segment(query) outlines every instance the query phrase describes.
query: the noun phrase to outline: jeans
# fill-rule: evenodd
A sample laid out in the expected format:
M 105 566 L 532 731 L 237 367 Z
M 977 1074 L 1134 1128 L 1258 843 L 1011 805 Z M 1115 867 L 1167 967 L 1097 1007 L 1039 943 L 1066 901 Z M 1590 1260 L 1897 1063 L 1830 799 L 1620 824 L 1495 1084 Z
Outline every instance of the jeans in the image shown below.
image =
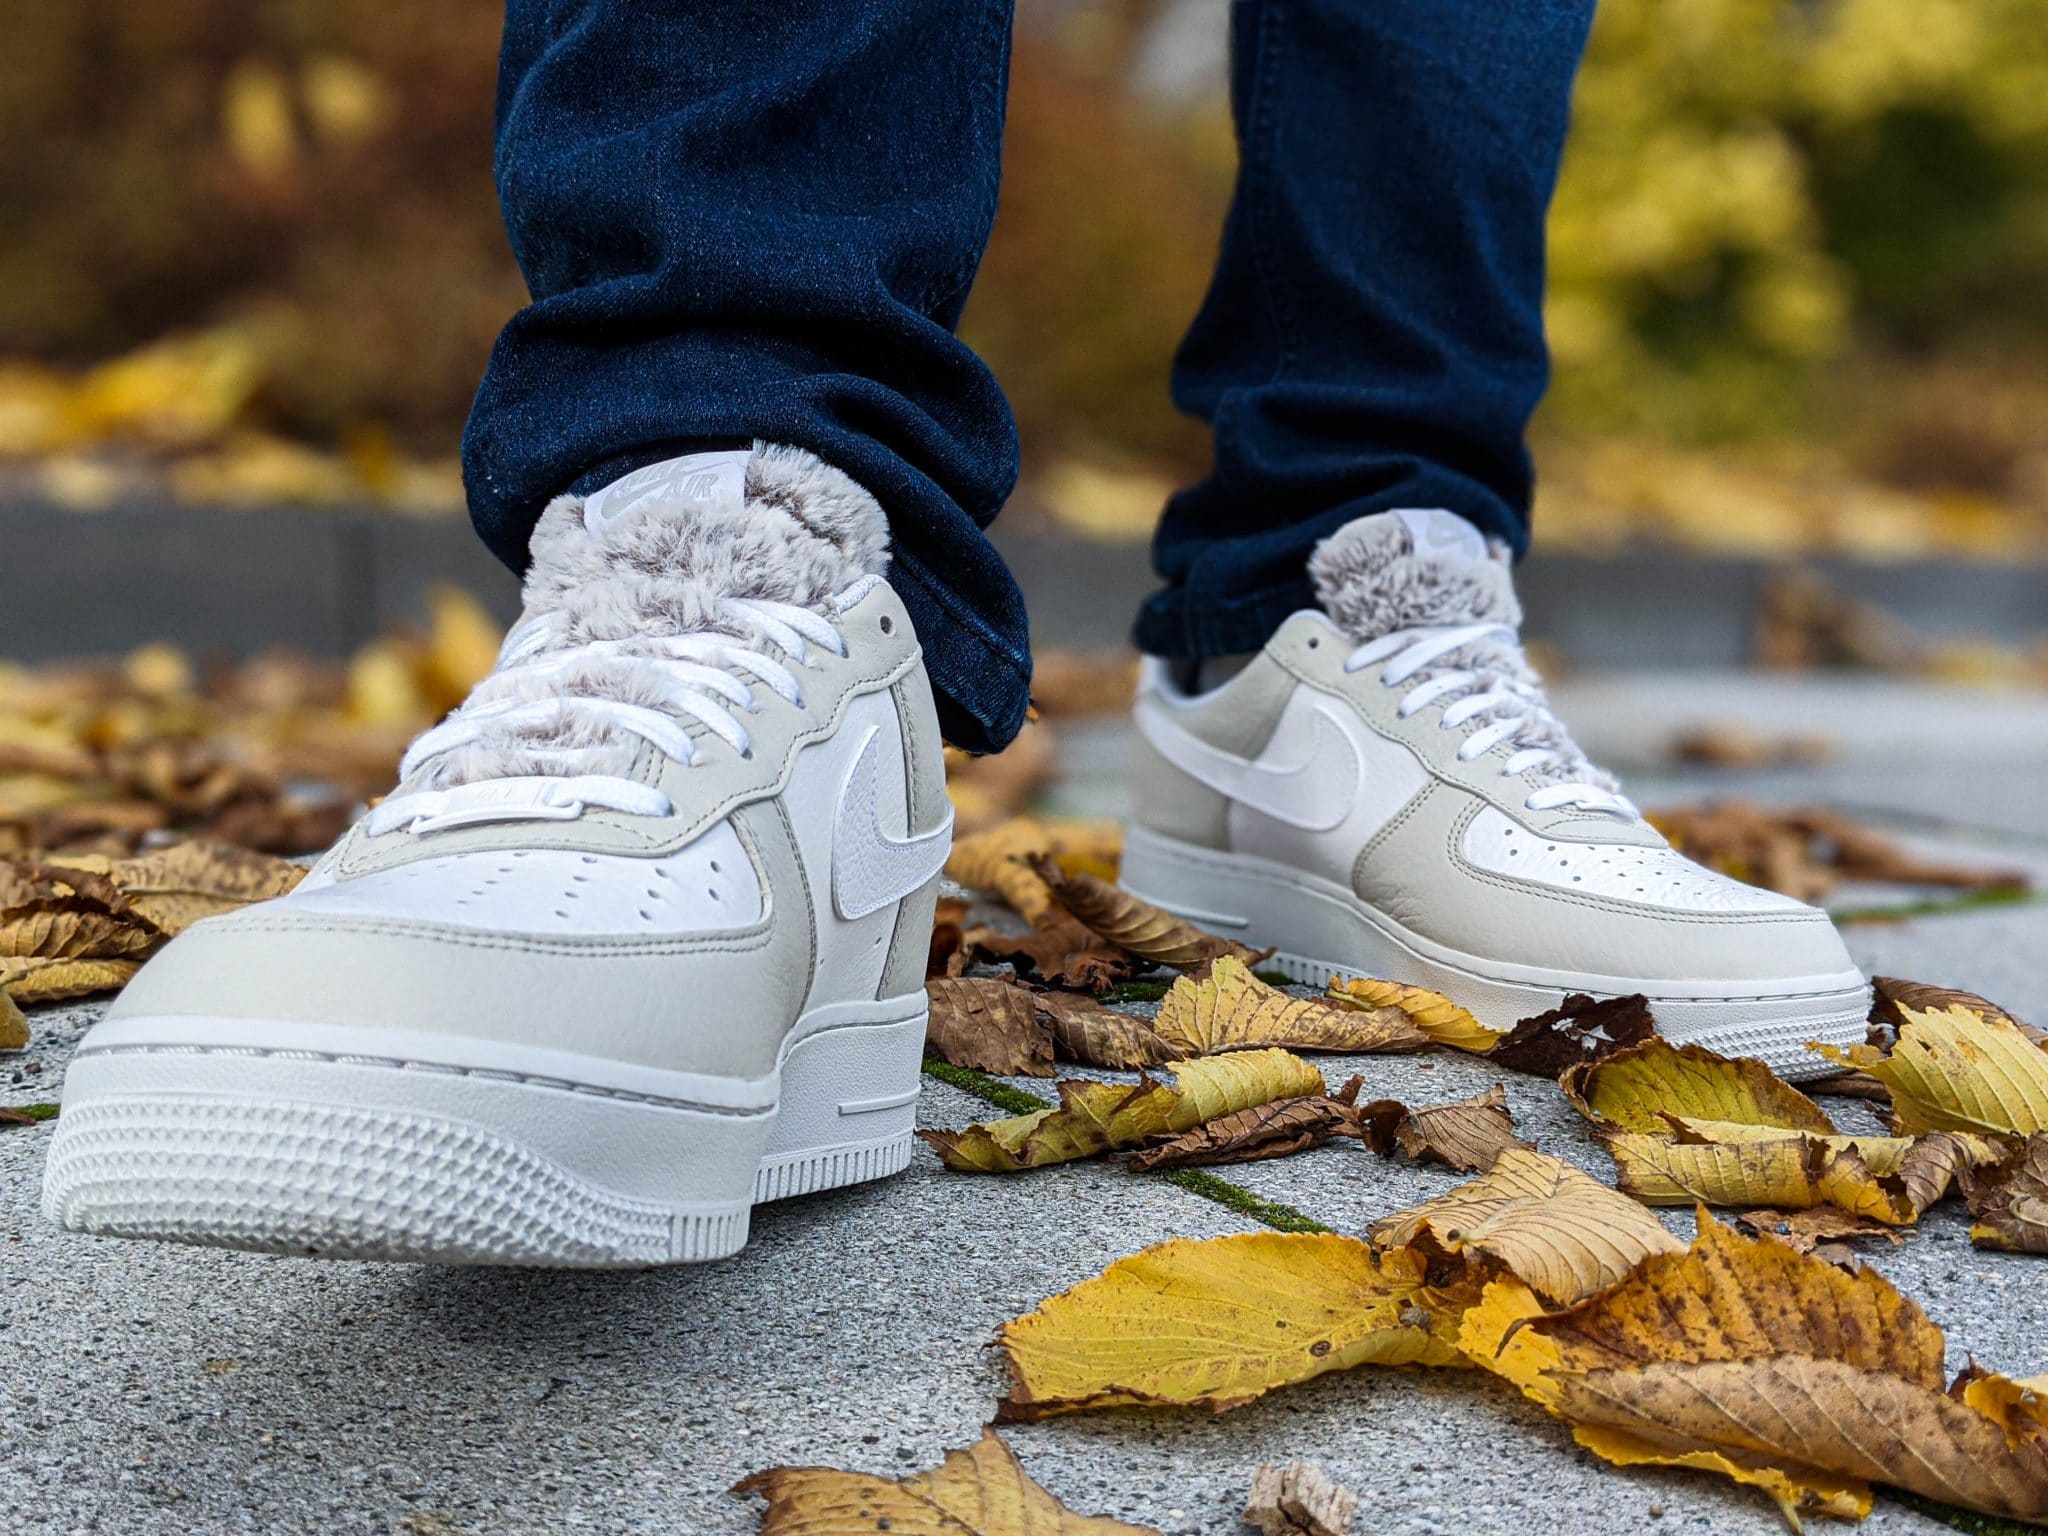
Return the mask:
M 515 571 L 545 501 L 681 452 L 761 438 L 804 446 L 861 481 L 889 510 L 893 580 L 917 624 L 947 738 L 974 752 L 1000 748 L 1023 724 L 1030 652 L 1023 599 L 983 533 L 1014 486 L 1019 456 L 1013 420 L 993 376 L 953 334 L 995 215 L 1011 16 L 1009 0 L 507 0 L 495 167 L 510 240 L 534 298 L 499 338 L 464 437 L 465 480 L 478 532 Z M 1504 7 L 1439 0 L 1233 0 L 1232 94 L 1242 162 L 1212 286 L 1174 364 L 1174 400 L 1213 428 L 1212 474 L 1170 501 L 1154 549 L 1164 586 L 1139 612 L 1136 643 L 1158 656 L 1195 657 L 1252 650 L 1311 596 L 1303 569 L 1313 543 L 1354 517 L 1396 506 L 1446 506 L 1522 550 L 1531 484 L 1523 431 L 1547 379 L 1542 325 L 1543 224 L 1593 0 L 1526 0 Z

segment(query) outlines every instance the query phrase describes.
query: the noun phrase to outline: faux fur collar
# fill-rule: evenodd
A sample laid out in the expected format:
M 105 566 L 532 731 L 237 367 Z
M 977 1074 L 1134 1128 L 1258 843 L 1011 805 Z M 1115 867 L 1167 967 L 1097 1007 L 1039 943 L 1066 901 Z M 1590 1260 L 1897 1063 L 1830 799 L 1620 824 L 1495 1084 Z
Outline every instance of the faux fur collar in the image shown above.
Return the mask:
M 1321 542 L 1311 556 L 1309 571 L 1320 606 L 1349 637 L 1362 643 L 1404 628 L 1487 621 L 1517 628 L 1522 618 L 1502 547 L 1488 549 L 1472 528 L 1449 512 L 1388 511 L 1355 519 Z M 1417 550 L 1418 535 L 1426 537 L 1443 529 L 1427 550 Z

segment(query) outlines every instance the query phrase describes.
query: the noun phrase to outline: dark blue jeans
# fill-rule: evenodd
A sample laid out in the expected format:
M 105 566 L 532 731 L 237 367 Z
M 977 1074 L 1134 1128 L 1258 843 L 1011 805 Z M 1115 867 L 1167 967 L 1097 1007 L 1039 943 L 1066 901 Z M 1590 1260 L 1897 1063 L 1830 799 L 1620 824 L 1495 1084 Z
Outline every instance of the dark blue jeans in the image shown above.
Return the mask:
M 478 531 L 515 570 L 546 499 L 683 451 L 761 438 L 805 446 L 863 482 L 890 511 L 893 578 L 918 625 L 948 738 L 974 751 L 1001 747 L 1023 722 L 1031 667 L 1023 600 L 983 533 L 1014 485 L 1019 461 L 1014 425 L 993 376 L 953 334 L 995 214 L 1010 23 L 1008 0 L 507 0 L 496 169 L 510 240 L 535 298 L 500 337 L 464 439 L 465 478 Z M 1313 543 L 1356 515 L 1396 506 L 1447 506 L 1522 548 L 1531 482 L 1523 431 L 1547 379 L 1542 327 L 1543 224 L 1593 0 L 1525 0 L 1504 7 L 1447 0 L 1234 0 L 1232 92 L 1242 164 L 1214 281 L 1174 367 L 1174 399 L 1214 428 L 1213 472 L 1169 503 L 1154 551 L 1165 586 L 1140 610 L 1135 639 L 1153 654 L 1188 657 L 1252 650 L 1310 597 L 1303 569 Z

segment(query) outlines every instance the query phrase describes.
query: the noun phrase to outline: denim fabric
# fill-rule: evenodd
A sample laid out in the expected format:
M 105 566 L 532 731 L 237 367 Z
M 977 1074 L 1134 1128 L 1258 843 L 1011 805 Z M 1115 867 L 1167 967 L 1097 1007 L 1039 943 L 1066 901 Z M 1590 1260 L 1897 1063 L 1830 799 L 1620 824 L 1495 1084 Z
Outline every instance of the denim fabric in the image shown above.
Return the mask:
M 1355 517 L 1399 506 L 1448 508 L 1524 552 L 1532 478 L 1523 433 L 1549 375 L 1542 325 L 1544 222 L 1566 128 L 1570 90 L 1592 15 L 1593 0 L 1521 0 L 1508 6 L 1437 0 L 1241 0 L 1232 7 L 1232 97 L 1240 147 L 1240 172 L 1213 284 L 1174 364 L 1174 401 L 1213 427 L 1212 475 L 1171 500 L 1154 544 L 1154 565 L 1169 585 L 1142 606 L 1134 636 L 1141 649 L 1165 656 L 1215 656 L 1256 649 L 1289 614 L 1313 602 L 1303 568 L 1314 543 Z
M 975 751 L 1001 747 L 1023 722 L 1030 671 L 1023 601 L 983 533 L 1016 480 L 1015 428 L 994 379 L 952 333 L 994 218 L 1010 0 L 508 0 L 497 143 L 498 184 L 511 240 L 535 299 L 500 337 L 464 439 L 465 474 L 475 524 L 515 570 L 545 500 L 677 453 L 762 438 L 805 446 L 866 484 L 891 515 L 895 580 L 918 625 L 948 739 Z M 1313 542 L 1357 515 L 1398 505 L 1449 506 L 1518 547 L 1525 543 L 1530 474 L 1522 433 L 1547 376 L 1541 328 L 1542 228 L 1592 0 L 1526 0 L 1509 7 L 1426 0 L 1234 0 L 1232 88 L 1243 160 L 1214 283 L 1175 366 L 1176 402 L 1214 426 L 1214 473 L 1170 503 L 1154 553 L 1168 587 L 1145 604 L 1135 634 L 1145 650 L 1178 657 L 1250 650 L 1309 596 L 1302 568 Z
M 498 111 L 497 176 L 505 223 L 535 301 L 509 324 L 495 350 L 464 438 L 465 476 L 474 523 L 495 553 L 521 570 L 532 525 L 548 499 L 681 452 L 761 438 L 805 447 L 855 477 L 889 509 L 894 545 L 892 577 L 921 635 L 949 740 L 983 751 L 1005 743 L 1023 723 L 1030 672 L 1022 596 L 981 532 L 1015 485 L 1018 452 L 1013 421 L 992 375 L 952 334 L 994 219 L 1009 45 L 1009 0 L 508 0 Z

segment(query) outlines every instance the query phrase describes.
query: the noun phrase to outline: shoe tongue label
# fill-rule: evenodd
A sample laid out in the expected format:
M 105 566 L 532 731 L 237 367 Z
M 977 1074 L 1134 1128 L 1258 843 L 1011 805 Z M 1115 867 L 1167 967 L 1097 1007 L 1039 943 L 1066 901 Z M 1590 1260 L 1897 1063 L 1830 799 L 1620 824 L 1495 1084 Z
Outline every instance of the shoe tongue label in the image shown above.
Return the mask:
M 744 504 L 746 466 L 753 455 L 750 449 L 691 454 L 649 465 L 612 482 L 586 498 L 583 515 L 586 528 L 594 533 L 625 516 L 649 506 L 660 505 L 682 512 L 739 512 Z
M 1489 557 L 1485 542 L 1477 527 L 1461 517 L 1444 509 L 1424 509 L 1403 508 L 1390 511 L 1407 528 L 1413 553 L 1483 562 Z

